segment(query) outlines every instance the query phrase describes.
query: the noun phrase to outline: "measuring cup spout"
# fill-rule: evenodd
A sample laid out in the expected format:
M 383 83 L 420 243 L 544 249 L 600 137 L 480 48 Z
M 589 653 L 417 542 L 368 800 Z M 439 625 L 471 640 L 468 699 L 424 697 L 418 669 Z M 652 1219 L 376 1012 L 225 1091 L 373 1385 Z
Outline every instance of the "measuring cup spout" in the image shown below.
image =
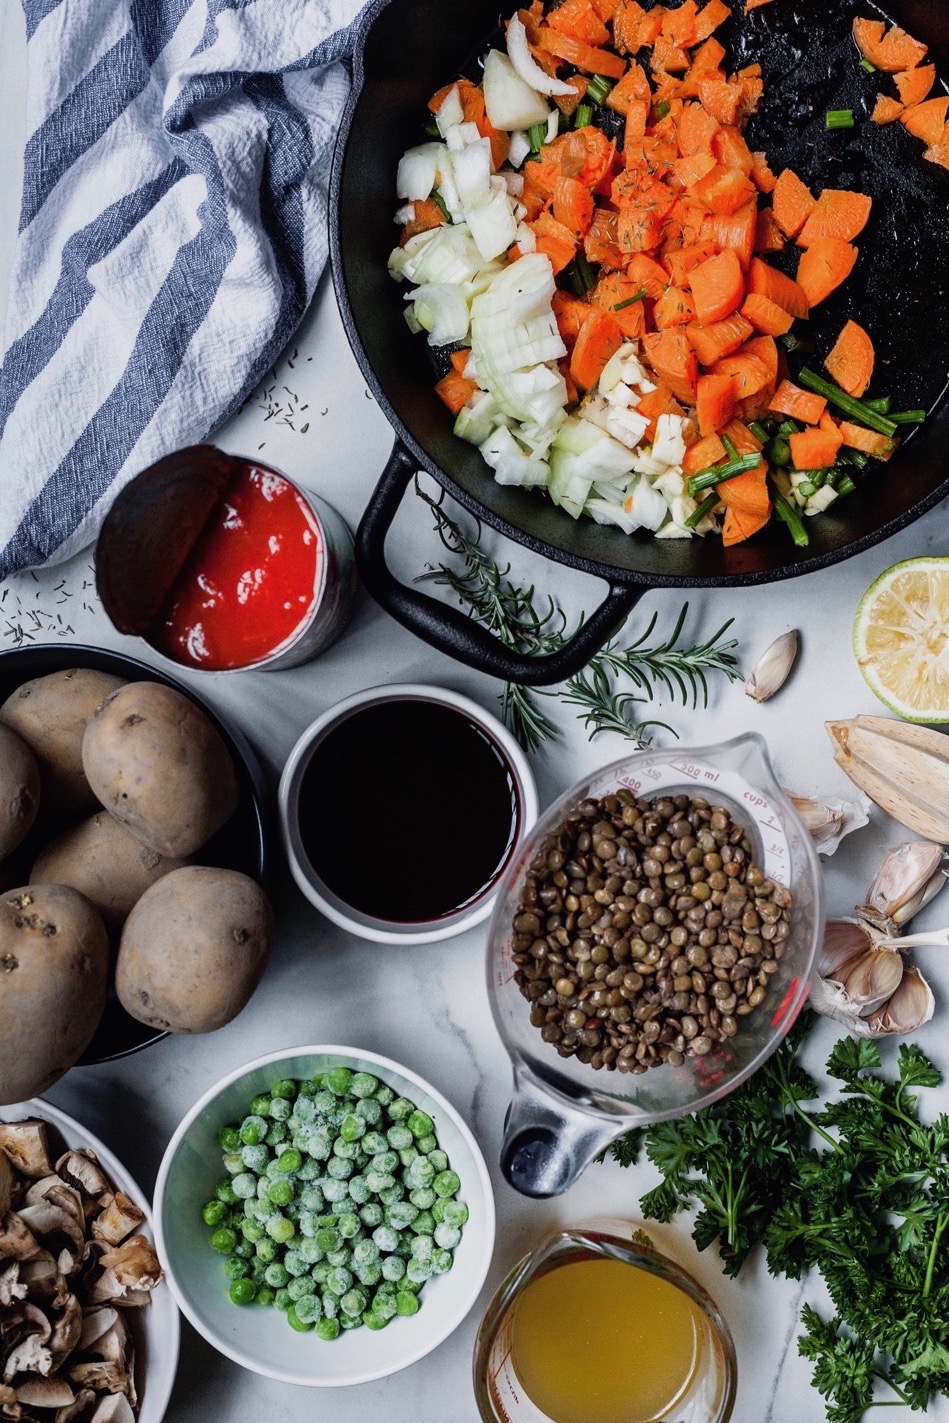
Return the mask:
M 515 1071 L 515 1094 L 507 1114 L 500 1162 L 503 1173 L 509 1184 L 524 1195 L 537 1198 L 557 1196 L 567 1190 L 596 1156 L 622 1134 L 627 1124 L 623 1119 L 602 1113 L 585 1104 L 577 1104 L 541 1084 L 522 1064 Z

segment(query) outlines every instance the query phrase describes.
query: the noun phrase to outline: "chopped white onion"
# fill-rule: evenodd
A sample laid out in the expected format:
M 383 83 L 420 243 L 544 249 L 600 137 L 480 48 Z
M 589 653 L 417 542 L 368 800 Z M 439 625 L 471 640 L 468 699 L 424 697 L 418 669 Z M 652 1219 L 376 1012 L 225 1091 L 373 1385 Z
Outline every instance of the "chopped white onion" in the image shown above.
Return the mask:
M 429 143 L 408 150 L 402 157 L 398 165 L 396 185 L 397 195 L 401 200 L 422 201 L 429 197 L 436 183 L 438 160 L 443 146 L 439 144 Z
M 409 298 L 413 303 L 415 316 L 423 329 L 429 332 L 428 340 L 430 345 L 439 346 L 462 341 L 467 337 L 469 326 L 469 312 L 467 303 L 456 285 L 443 283 L 421 285 Z
M 559 121 L 560 117 L 559 110 L 555 109 L 550 112 L 548 117 L 547 126 L 546 143 L 552 143 L 559 133 Z
M 516 233 L 516 243 L 523 256 L 524 255 L 536 252 L 536 236 L 533 230 L 522 221 L 517 228 Z M 515 209 L 515 217 L 517 213 L 517 209 Z
M 455 152 L 453 157 L 454 177 L 459 198 L 467 214 L 468 209 L 488 200 L 491 194 L 491 162 L 490 141 L 486 138 Z
M 394 219 L 396 224 L 402 226 L 406 225 L 414 220 L 416 211 L 414 203 L 409 203 L 399 208 L 396 213 Z
M 512 66 L 520 78 L 539 94 L 564 97 L 571 96 L 576 92 L 572 86 L 546 73 L 534 60 L 530 52 L 526 28 L 516 14 L 509 23 L 507 33 L 507 49 Z
M 525 181 L 523 175 L 516 173 L 506 173 L 502 174 L 508 193 L 514 197 L 520 197 L 523 191 Z
M 514 169 L 519 169 L 531 152 L 530 142 L 526 134 L 522 131 L 514 131 L 511 137 L 508 161 Z
M 503 184 L 501 190 L 492 193 L 490 197 L 476 206 L 465 209 L 468 226 L 483 259 L 489 262 L 504 253 L 515 242 L 517 225 L 513 214 L 511 201 Z
M 484 91 L 487 116 L 494 128 L 504 131 L 525 130 L 539 123 L 546 123 L 550 111 L 542 97 L 518 75 L 506 54 L 491 49 L 486 57 L 484 67 Z
M 435 120 L 441 135 L 445 137 L 449 129 L 461 125 L 464 121 L 464 112 L 457 83 L 445 97 L 435 115 Z

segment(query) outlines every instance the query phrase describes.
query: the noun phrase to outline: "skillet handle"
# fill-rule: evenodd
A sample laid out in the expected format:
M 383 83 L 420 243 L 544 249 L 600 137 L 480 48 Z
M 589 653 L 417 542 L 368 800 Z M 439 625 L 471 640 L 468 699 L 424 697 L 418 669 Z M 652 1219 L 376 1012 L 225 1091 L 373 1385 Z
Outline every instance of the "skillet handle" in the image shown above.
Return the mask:
M 649 587 L 611 585 L 605 599 L 558 652 L 539 657 L 521 654 L 508 647 L 464 613 L 396 580 L 385 560 L 386 539 L 410 480 L 417 471 L 417 462 L 398 440 L 355 534 L 356 561 L 363 584 L 378 603 L 401 624 L 440 651 L 487 675 L 524 685 L 544 686 L 558 683 L 581 671 L 621 624 Z

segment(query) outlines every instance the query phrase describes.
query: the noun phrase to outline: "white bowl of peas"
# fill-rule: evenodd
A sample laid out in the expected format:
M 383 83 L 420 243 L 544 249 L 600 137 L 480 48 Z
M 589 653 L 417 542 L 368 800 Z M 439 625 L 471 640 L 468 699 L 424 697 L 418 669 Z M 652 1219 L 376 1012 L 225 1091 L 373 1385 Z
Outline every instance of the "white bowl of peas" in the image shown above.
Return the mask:
M 165 1152 L 156 1183 L 154 1219 L 156 1244 L 172 1291 L 187 1319 L 214 1348 L 244 1367 L 287 1383 L 336 1388 L 364 1383 L 395 1373 L 433 1351 L 463 1320 L 481 1292 L 494 1248 L 495 1212 L 489 1175 L 480 1149 L 462 1118 L 435 1089 L 406 1067 L 374 1053 L 332 1045 L 303 1047 L 264 1056 L 235 1070 L 204 1095 L 182 1121 Z

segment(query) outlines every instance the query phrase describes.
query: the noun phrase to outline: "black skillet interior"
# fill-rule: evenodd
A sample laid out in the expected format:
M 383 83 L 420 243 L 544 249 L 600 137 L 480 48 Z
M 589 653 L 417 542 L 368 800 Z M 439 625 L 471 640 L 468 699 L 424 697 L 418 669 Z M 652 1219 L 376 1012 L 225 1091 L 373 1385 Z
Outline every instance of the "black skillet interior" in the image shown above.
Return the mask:
M 173 687 L 197 703 L 215 724 L 232 756 L 239 785 L 239 803 L 233 815 L 195 858 L 205 865 L 235 869 L 263 882 L 268 869 L 268 844 L 269 830 L 265 781 L 256 755 L 242 734 L 224 722 L 184 684 L 131 657 L 92 647 L 54 644 L 13 649 L 0 653 L 0 705 L 26 681 L 82 666 L 133 681 L 151 680 Z M 125 1012 L 111 985 L 103 1018 L 80 1063 L 90 1065 L 126 1056 L 168 1035 L 137 1021 Z M 40 820 L 11 858 L 16 866 L 23 866 L 19 884 L 28 884 L 30 867 L 50 837 L 49 830 L 43 827 L 41 807 Z
M 875 200 L 870 223 L 859 239 L 859 263 L 848 283 L 818 308 L 805 333 L 815 349 L 807 360 L 818 367 L 847 317 L 858 319 L 872 333 L 879 361 L 871 394 L 891 394 L 897 407 L 937 407 L 924 429 L 912 435 L 885 471 L 877 467 L 862 489 L 808 525 L 810 548 L 796 551 L 782 525 L 774 525 L 745 544 L 725 551 L 719 540 L 661 541 L 572 519 L 539 494 L 497 486 L 476 450 L 453 436 L 451 419 L 433 392 L 432 365 L 424 339 L 410 337 L 402 315 L 404 291 L 387 275 L 386 258 L 393 245 L 394 173 L 403 150 L 420 141 L 429 94 L 470 65 L 497 29 L 499 0 L 381 0 L 370 15 L 364 58 L 365 79 L 336 172 L 336 280 L 347 329 L 365 374 L 393 424 L 412 452 L 456 497 L 490 523 L 548 556 L 615 580 L 656 584 L 766 581 L 824 565 L 877 542 L 949 493 L 949 401 L 939 401 L 949 373 L 949 174 L 922 159 L 922 144 L 897 124 L 879 127 L 868 119 L 877 92 L 894 92 L 889 76 L 863 71 L 850 33 L 853 15 L 883 15 L 869 0 L 780 0 L 730 21 L 718 32 L 732 68 L 755 60 L 762 65 L 766 100 L 747 131 L 751 146 L 765 148 L 776 173 L 789 164 L 811 185 L 861 189 Z M 902 0 L 889 6 L 888 15 L 925 41 L 944 73 L 949 71 L 949 7 L 944 0 Z M 826 133 L 823 118 L 829 108 L 853 108 L 857 121 L 852 131 Z M 778 263 L 793 273 L 798 251 L 792 247 Z

